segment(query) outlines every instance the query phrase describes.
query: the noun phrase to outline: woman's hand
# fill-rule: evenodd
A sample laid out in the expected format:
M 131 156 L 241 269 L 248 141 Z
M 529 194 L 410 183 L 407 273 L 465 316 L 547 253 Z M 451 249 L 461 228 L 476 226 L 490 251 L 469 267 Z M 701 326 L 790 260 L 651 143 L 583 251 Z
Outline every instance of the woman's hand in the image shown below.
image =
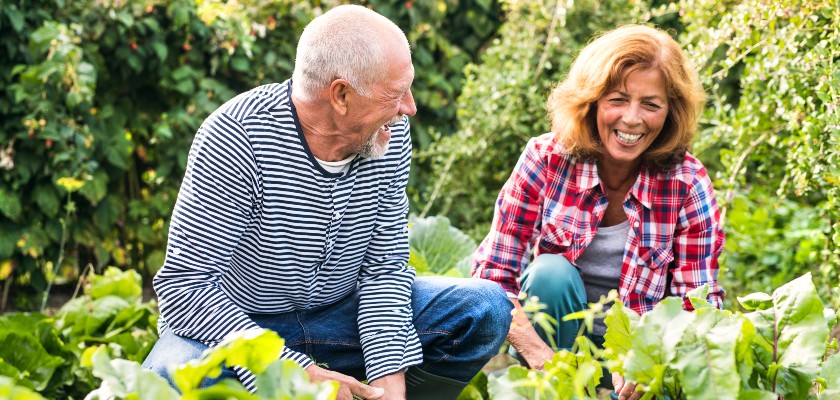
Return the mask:
M 329 380 L 333 380 L 338 382 L 340 386 L 336 400 L 352 400 L 354 396 L 367 400 L 378 400 L 383 397 L 385 390 L 381 388 L 377 388 L 366 385 L 360 382 L 354 378 L 337 372 L 328 370 L 313 364 L 305 369 L 309 377 L 312 382 L 320 382 Z
M 514 348 L 525 361 L 530 369 L 543 370 L 545 362 L 552 359 L 555 353 L 538 335 L 532 324 L 528 318 L 518 299 L 510 298 L 514 305 L 513 319 L 508 336 L 508 340 Z
M 621 375 L 617 373 L 612 373 L 612 381 L 614 388 L 615 393 L 618 394 L 619 400 L 639 400 L 645 393 L 641 391 L 636 391 L 636 384 L 629 381 L 625 381 Z

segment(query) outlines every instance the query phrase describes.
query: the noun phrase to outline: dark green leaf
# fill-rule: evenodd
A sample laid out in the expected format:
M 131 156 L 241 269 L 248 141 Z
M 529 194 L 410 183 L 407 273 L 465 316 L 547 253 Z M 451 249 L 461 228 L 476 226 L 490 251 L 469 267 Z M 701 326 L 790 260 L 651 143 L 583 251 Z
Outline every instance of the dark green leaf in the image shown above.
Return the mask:
M 3 332 L 0 335 L 0 359 L 21 371 L 27 374 L 26 379 L 31 382 L 36 390 L 41 391 L 45 389 L 57 367 L 63 364 L 63 359 L 49 354 L 37 339 L 31 333 Z

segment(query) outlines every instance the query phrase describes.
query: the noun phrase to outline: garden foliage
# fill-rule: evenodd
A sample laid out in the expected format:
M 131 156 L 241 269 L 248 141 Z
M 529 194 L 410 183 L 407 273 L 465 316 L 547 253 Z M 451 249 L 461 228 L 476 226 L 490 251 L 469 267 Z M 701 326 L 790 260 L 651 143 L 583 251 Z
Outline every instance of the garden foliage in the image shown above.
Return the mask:
M 760 292 L 738 298 L 747 313 L 715 309 L 705 300 L 709 287 L 700 288 L 688 294 L 696 311 L 684 311 L 680 298 L 667 298 L 641 317 L 616 301 L 606 314 L 607 333 L 603 351 L 593 346 L 585 336 L 578 337 L 574 351 L 560 350 L 541 372 L 513 365 L 501 376 L 490 376 L 487 382 L 487 397 L 481 396 L 479 387 L 470 391 L 471 396 L 462 395 L 462 399 L 594 399 L 603 366 L 639 383 L 638 388 L 645 392 L 643 399 L 659 398 L 682 399 L 768 399 L 831 399 L 837 397 L 840 355 L 826 355 L 836 342 L 828 343 L 830 329 L 837 321 L 835 310 L 825 308 L 808 273 L 775 290 L 772 295 Z
M 143 361 L 157 338 L 156 326 L 157 314 L 154 303 L 143 303 L 140 296 L 141 286 L 139 274 L 134 271 L 121 272 L 115 268 L 110 268 L 101 276 L 91 275 L 85 287 L 85 294 L 69 302 L 54 316 L 37 313 L 11 313 L 0 316 L 0 375 L 7 377 L 12 381 L 0 380 L 0 394 L 7 382 L 13 393 L 28 396 L 30 392 L 37 392 L 47 398 L 82 398 L 99 384 L 89 370 L 80 367 L 83 352 L 86 347 L 94 345 L 105 345 L 116 356 L 135 361 Z

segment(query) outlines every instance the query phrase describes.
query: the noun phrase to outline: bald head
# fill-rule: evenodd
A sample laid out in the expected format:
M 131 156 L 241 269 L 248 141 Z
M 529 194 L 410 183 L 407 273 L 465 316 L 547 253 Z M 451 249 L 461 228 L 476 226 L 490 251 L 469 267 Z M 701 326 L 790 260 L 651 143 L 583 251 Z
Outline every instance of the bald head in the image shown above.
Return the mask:
M 370 96 L 369 87 L 371 83 L 384 79 L 387 69 L 387 53 L 398 51 L 409 52 L 409 45 L 404 33 L 392 22 L 380 14 L 359 5 L 343 5 L 334 8 L 310 22 L 301 35 L 297 48 L 293 78 L 293 91 L 294 97 L 303 101 L 312 100 L 318 91 L 328 87 L 335 78 L 343 78 L 362 95 Z

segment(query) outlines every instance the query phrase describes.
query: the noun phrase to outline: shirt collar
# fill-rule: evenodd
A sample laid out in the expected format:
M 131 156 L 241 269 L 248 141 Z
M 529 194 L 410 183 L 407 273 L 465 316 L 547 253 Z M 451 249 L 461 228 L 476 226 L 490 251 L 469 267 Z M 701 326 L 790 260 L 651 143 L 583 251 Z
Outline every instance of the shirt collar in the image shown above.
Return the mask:
M 652 205 L 651 199 L 652 197 L 653 186 L 656 181 L 656 172 L 643 164 L 637 180 L 631 188 L 629 193 L 641 202 L 644 207 L 651 209 Z M 575 167 L 576 187 L 578 192 L 590 190 L 600 184 L 597 165 L 595 160 L 586 161 L 582 161 L 578 159 L 575 163 Z

